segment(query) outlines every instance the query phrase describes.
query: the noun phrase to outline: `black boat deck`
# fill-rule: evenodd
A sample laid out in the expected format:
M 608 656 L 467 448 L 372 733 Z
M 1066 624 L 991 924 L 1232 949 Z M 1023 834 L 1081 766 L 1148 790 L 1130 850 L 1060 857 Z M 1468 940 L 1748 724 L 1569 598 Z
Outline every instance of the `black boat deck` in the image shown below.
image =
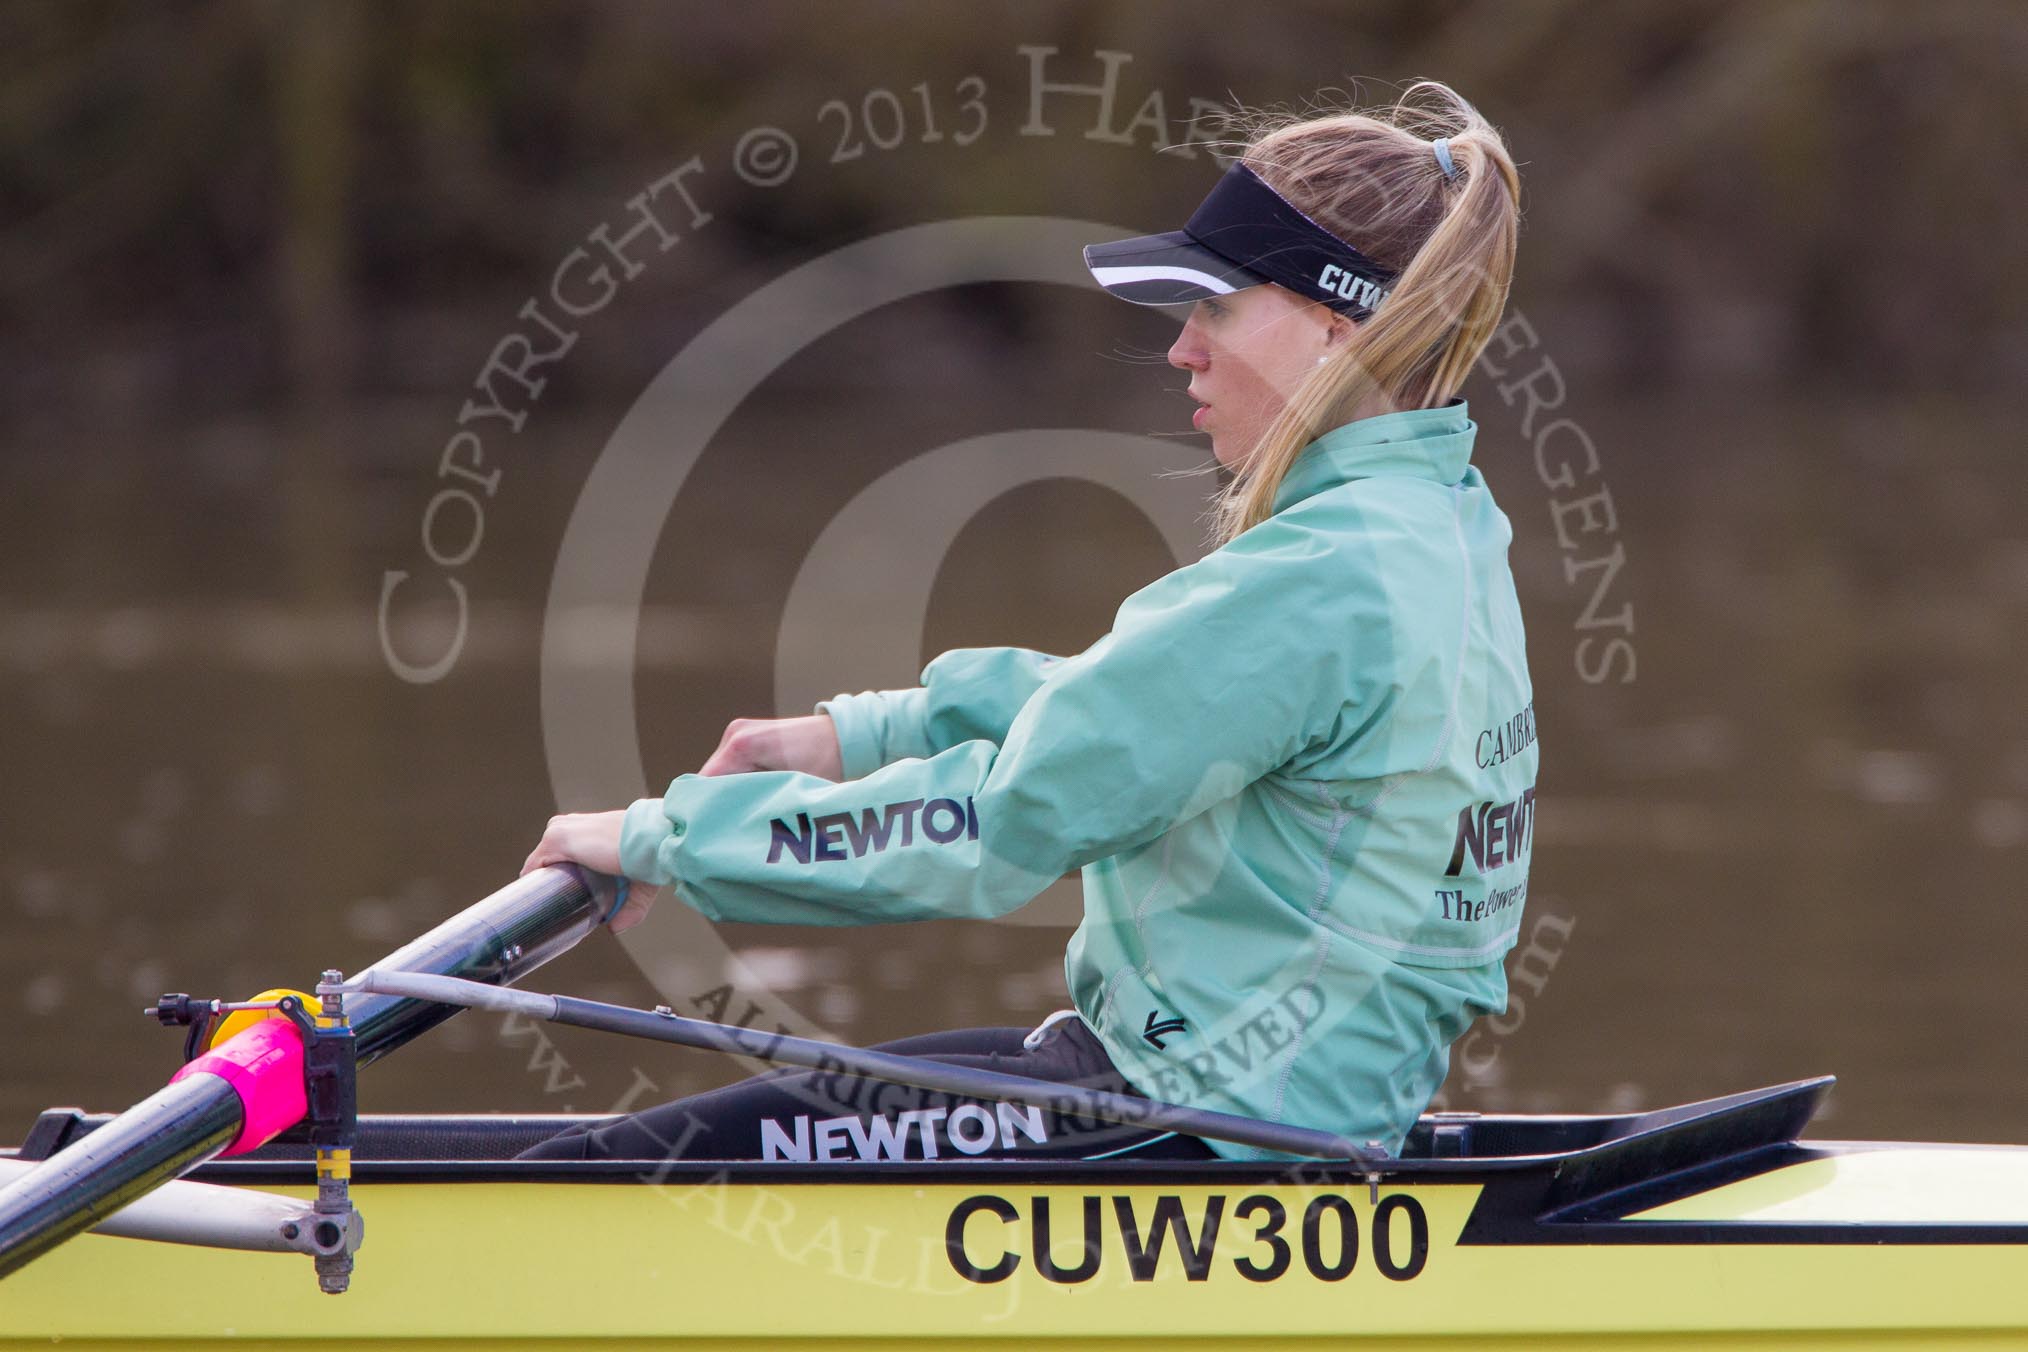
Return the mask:
M 1442 1113 L 1426 1115 L 1410 1133 L 1402 1154 L 1375 1174 L 1354 1165 L 1325 1162 L 1037 1162 L 970 1160 L 811 1164 L 693 1161 L 516 1161 L 515 1154 L 559 1130 L 593 1118 L 576 1115 L 361 1115 L 354 1158 L 357 1181 L 681 1181 L 692 1178 L 760 1182 L 1025 1178 L 1130 1177 L 1152 1181 L 1238 1181 L 1251 1178 L 1384 1179 L 1436 1176 L 1449 1180 L 1535 1174 L 1533 1213 L 1575 1219 L 1628 1192 L 1652 1192 L 1663 1182 L 1750 1171 L 1793 1144 L 1834 1082 L 1821 1077 L 1658 1110 L 1614 1115 L 1521 1115 Z M 232 1160 L 215 1161 L 190 1175 L 197 1180 L 267 1184 L 304 1181 L 310 1148 L 283 1140 Z M 43 1160 L 112 1118 L 63 1107 L 43 1112 L 18 1151 L 0 1153 L 26 1160 Z

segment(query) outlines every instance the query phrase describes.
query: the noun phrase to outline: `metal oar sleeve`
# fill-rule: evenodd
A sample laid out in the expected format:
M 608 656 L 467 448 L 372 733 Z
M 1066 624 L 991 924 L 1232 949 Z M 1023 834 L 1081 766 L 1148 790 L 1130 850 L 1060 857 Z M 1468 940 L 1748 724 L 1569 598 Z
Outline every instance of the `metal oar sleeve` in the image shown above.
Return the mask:
M 0 1278 L 148 1192 L 220 1153 L 241 1130 L 243 1106 L 235 1089 L 219 1076 L 200 1072 L 164 1087 L 111 1121 L 0 1188 Z
M 1009 1102 L 1157 1130 L 1169 1130 L 1305 1157 L 1375 1163 L 1373 1153 L 1341 1135 L 1086 1088 L 895 1054 L 878 1052 L 569 997 L 509 992 L 438 979 L 425 985 L 407 974 L 368 972 L 355 979 L 360 990 L 382 990 L 472 1006 L 503 1009 L 550 1021 L 814 1069 L 847 1072 L 919 1088 Z

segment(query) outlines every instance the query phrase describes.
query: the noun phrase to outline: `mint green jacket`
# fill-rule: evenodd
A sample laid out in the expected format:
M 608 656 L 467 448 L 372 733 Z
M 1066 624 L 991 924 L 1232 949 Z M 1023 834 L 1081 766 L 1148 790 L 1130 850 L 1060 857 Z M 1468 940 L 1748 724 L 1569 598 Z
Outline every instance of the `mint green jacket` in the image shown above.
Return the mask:
M 1131 1083 L 1154 1098 L 1346 1133 L 1394 1151 L 1447 1072 L 1449 1047 L 1476 1015 L 1505 1008 L 1503 957 L 1515 944 L 1525 898 L 1538 756 L 1522 621 L 1506 556 L 1512 529 L 1469 459 L 1476 427 L 1462 402 L 1356 421 L 1319 437 L 1290 468 L 1270 519 L 1125 599 L 1110 634 L 1066 659 L 1014 648 L 953 650 L 928 665 L 920 687 L 831 699 L 847 778 L 839 784 L 788 771 L 678 780 L 627 810 L 620 854 L 628 877 L 677 887 L 681 899 L 714 920 L 851 925 L 1009 913 L 1070 869 L 1082 869 L 1086 912 L 1065 959 L 1072 1001 Z M 1230 1158 L 1259 1152 L 1213 1143 Z

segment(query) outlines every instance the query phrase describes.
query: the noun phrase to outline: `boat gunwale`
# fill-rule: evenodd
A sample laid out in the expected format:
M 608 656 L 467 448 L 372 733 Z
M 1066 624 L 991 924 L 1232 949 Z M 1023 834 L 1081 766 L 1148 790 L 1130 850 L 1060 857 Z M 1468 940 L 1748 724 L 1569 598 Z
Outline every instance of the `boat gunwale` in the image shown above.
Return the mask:
M 363 1185 L 708 1186 L 936 1186 L 1010 1190 L 1017 1187 L 1283 1187 L 1368 1189 L 1417 1183 L 1484 1187 L 1457 1242 L 1462 1247 L 1596 1245 L 2028 1245 L 2028 1221 L 1631 1220 L 1631 1212 L 1788 1165 L 1859 1151 L 1932 1147 L 1921 1143 L 1792 1143 L 1770 1145 L 1651 1179 L 1648 1184 L 1589 1199 L 1583 1207 L 1543 1208 L 1558 1157 L 1408 1161 L 1414 1169 L 1374 1173 L 1348 1164 L 1306 1161 L 1281 1167 L 1269 1162 L 939 1160 L 810 1164 L 757 1161 L 363 1161 L 355 1164 L 354 1181 Z M 307 1184 L 301 1161 L 219 1161 L 190 1176 L 199 1182 L 272 1185 Z

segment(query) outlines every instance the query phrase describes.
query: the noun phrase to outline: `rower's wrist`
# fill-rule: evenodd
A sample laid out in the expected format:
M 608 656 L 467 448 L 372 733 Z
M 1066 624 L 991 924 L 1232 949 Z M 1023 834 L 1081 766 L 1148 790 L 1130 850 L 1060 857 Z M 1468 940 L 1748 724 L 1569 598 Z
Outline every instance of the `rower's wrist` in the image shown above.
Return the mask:
M 880 711 L 878 707 L 879 696 L 870 691 L 857 694 L 842 694 L 815 706 L 817 714 L 825 719 L 837 741 L 839 777 L 844 780 L 861 778 L 882 765 Z
M 924 757 L 930 753 L 924 732 L 927 691 L 915 688 L 842 694 L 818 704 L 817 712 L 828 716 L 838 743 L 842 779 L 860 779 L 899 759 Z
M 664 856 L 664 847 L 680 838 L 684 831 L 666 815 L 663 799 L 643 798 L 630 804 L 623 815 L 619 846 L 620 873 L 627 879 L 649 885 L 663 886 L 675 882 L 673 871 Z

